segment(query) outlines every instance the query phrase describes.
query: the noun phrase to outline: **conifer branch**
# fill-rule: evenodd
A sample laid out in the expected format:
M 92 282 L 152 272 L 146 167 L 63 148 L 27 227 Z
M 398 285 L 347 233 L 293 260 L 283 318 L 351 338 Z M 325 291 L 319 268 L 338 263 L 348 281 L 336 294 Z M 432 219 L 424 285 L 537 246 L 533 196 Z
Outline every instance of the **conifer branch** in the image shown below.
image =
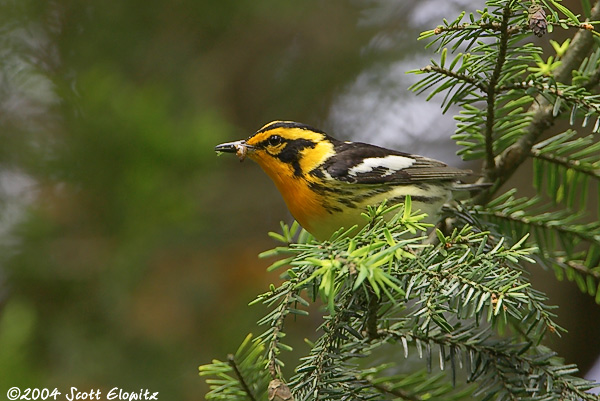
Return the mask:
M 518 167 L 529 157 L 531 149 L 538 139 L 554 122 L 553 107 L 544 96 L 538 95 L 528 111 L 532 116 L 531 121 L 523 136 L 499 155 L 495 159 L 496 170 L 493 175 L 486 174 L 481 181 L 494 184 L 490 188 L 481 192 L 473 201 L 477 204 L 486 204 L 501 186 L 510 179 Z M 593 34 L 587 30 L 580 30 L 574 38 L 562 59 L 562 63 L 554 70 L 553 75 L 556 82 L 569 83 L 572 71 L 577 69 L 591 50 L 594 44 Z M 597 1 L 591 11 L 591 15 L 588 20 L 600 20 L 600 2 Z
M 501 31 L 502 27 L 501 23 L 495 22 L 487 22 L 474 24 L 467 23 L 449 26 L 439 26 L 433 31 L 437 35 L 441 34 L 445 32 L 461 31 L 466 30 L 484 30 Z
M 378 331 L 377 326 L 378 318 L 379 300 L 374 292 L 370 289 L 369 294 L 366 327 L 369 339 L 374 340 L 378 338 Z
M 593 31 L 594 31 L 594 27 L 592 24 L 586 23 L 582 23 L 578 24 L 571 22 L 567 20 L 568 21 L 552 22 L 547 22 L 548 25 L 552 25 L 558 27 L 562 27 L 566 26 L 566 27 L 580 30 Z
M 574 379 L 568 375 L 577 372 L 577 368 L 571 365 L 556 369 L 552 362 L 553 353 L 548 353 L 544 355 L 530 355 L 525 352 L 532 344 L 511 344 L 499 342 L 490 343 L 481 335 L 473 341 L 466 343 L 460 340 L 461 332 L 454 335 L 442 335 L 438 334 L 428 335 L 410 330 L 404 331 L 385 329 L 381 331 L 384 336 L 398 340 L 407 339 L 411 341 L 418 340 L 424 343 L 432 343 L 442 347 L 453 347 L 464 350 L 465 358 L 469 358 L 471 352 L 481 356 L 486 355 L 486 360 L 479 359 L 478 365 L 493 366 L 493 373 L 489 375 L 489 380 L 493 381 L 500 379 L 500 383 L 505 391 L 507 396 L 516 401 L 520 400 L 523 395 L 530 393 L 538 393 L 544 391 L 539 384 L 537 389 L 531 386 L 528 379 L 517 379 L 514 375 L 520 372 L 524 377 L 537 376 L 538 383 L 548 382 L 553 383 L 546 388 L 546 392 L 562 394 L 567 399 L 571 399 L 575 396 L 583 400 L 598 401 L 598 396 L 585 391 L 589 388 L 583 383 L 577 383 L 578 379 Z M 471 366 L 471 371 L 466 373 L 473 379 L 482 374 L 480 366 Z
M 252 401 L 257 401 L 252 392 L 240 370 L 235 360 L 234 355 L 230 354 L 228 357 L 228 362 L 235 374 L 242 388 L 248 397 Z
M 368 380 L 368 381 L 374 388 L 378 390 L 382 393 L 391 395 L 401 400 L 408 401 L 423 401 L 423 398 L 417 395 L 414 395 L 407 391 L 403 389 L 395 388 L 390 388 L 390 387 L 380 383 L 375 383 Z
M 469 84 L 477 88 L 484 93 L 488 93 L 488 85 L 472 76 L 467 75 L 456 72 L 439 66 L 433 65 L 429 65 L 420 69 L 421 71 L 429 73 L 434 72 Z
M 583 230 L 578 226 L 556 224 L 554 220 L 548 221 L 543 219 L 531 218 L 530 216 L 505 213 L 502 211 L 494 211 L 489 214 L 499 219 L 503 219 L 508 221 L 540 228 L 550 228 L 562 234 L 572 235 L 584 241 L 593 242 L 597 242 L 593 234 L 593 233 Z
M 587 99 L 588 93 L 580 90 L 578 91 L 569 91 L 569 87 L 554 83 L 554 85 L 543 84 L 532 82 L 516 82 L 498 87 L 498 92 L 504 92 L 512 90 L 519 90 L 524 91 L 531 89 L 535 89 L 542 95 L 548 93 L 567 102 L 583 106 L 587 109 L 597 113 L 600 112 L 600 105 Z M 599 73 L 598 79 L 600 79 L 600 75 Z
M 292 302 L 295 291 L 289 291 L 279 306 L 280 312 L 273 324 L 267 351 L 267 357 L 269 361 L 268 369 L 272 379 L 275 379 L 281 376 L 280 368 L 277 362 L 277 351 L 280 335 L 282 332 L 285 319 L 287 315 L 287 309 Z
M 568 169 L 571 169 L 595 179 L 600 179 L 600 167 L 593 167 L 581 162 L 580 160 L 575 159 L 575 160 L 555 155 L 544 153 L 537 149 L 533 148 L 530 153 L 531 157 L 535 158 L 562 166 Z
M 502 32 L 502 24 L 497 22 L 487 22 L 485 23 L 467 23 L 449 26 L 439 26 L 434 29 L 434 34 L 438 35 L 447 32 L 463 31 L 482 30 L 488 30 L 496 32 Z M 593 31 L 594 29 L 593 25 L 586 23 L 577 24 L 569 21 L 561 21 L 559 22 L 547 22 L 548 25 L 559 27 L 568 26 L 566 27 L 582 30 Z M 515 25 L 509 27 L 507 31 L 508 35 L 514 35 L 529 28 L 525 25 Z
M 249 335 L 230 362 L 216 361 L 199 369 L 202 375 L 212 375 L 210 400 L 298 399 L 346 400 L 399 399 L 408 401 L 476 399 L 541 400 L 599 400 L 587 392 L 595 384 L 575 377 L 577 366 L 563 363 L 550 349 L 539 345 L 550 333 L 565 331 L 554 322 L 554 308 L 543 293 L 533 289 L 522 263 L 541 263 L 552 267 L 558 278 L 567 277 L 600 303 L 600 223 L 581 221 L 589 183 L 600 178 L 599 142 L 593 134 L 583 137 L 573 129 L 539 141 L 560 113 L 571 110 L 571 123 L 581 116 L 598 116 L 600 97 L 589 93 L 600 81 L 600 50 L 590 54 L 594 42 L 588 25 L 583 23 L 567 51 L 565 43 L 556 51 L 562 62 L 542 60 L 543 50 L 525 38 L 532 36 L 525 22 L 545 28 L 545 12 L 537 12 L 535 19 L 522 11 L 531 3 L 512 0 L 486 0 L 486 9 L 469 15 L 470 23 L 461 24 L 466 11 L 445 26 L 422 33 L 421 38 L 432 37 L 441 53 L 440 62 L 412 72 L 425 74 L 412 88 L 418 93 L 432 88 L 431 97 L 445 91 L 444 110 L 455 104 L 461 107 L 455 136 L 463 158 L 485 160 L 484 181 L 494 185 L 475 199 L 478 204 L 469 210 L 459 206 L 454 225 L 446 234 L 435 230 L 435 245 L 416 234 L 427 230 L 419 215 L 411 211 L 410 202 L 389 207 L 378 204 L 367 208 L 365 227 L 351 234 L 340 230 L 326 242 L 318 243 L 306 236 L 296 236 L 299 226 L 282 224 L 283 235 L 271 233 L 271 237 L 284 244 L 262 255 L 282 257 L 268 271 L 286 266 L 282 284 L 254 300 L 270 309 L 259 323 L 267 328 L 254 342 Z M 305 340 L 311 349 L 298 361 L 290 381 L 284 379 L 282 350 L 292 349 L 284 343 L 284 321 L 289 314 L 306 315 L 296 304 L 307 306 L 319 296 L 326 309 L 315 339 Z M 534 184 L 540 196 L 516 199 L 512 190 L 491 198 L 517 168 L 528 158 L 534 159 Z M 406 368 L 415 368 L 408 356 L 414 345 L 421 359 L 426 358 L 428 371 L 398 373 Z M 448 372 L 431 375 L 432 352 L 439 351 L 439 370 Z M 567 16 L 567 27 L 578 19 L 565 6 L 555 7 Z M 592 7 L 591 20 L 600 20 L 600 0 Z M 466 372 L 466 383 L 456 383 L 457 369 Z M 566 208 L 548 210 L 547 197 Z M 447 53 L 467 48 L 446 63 Z M 406 365 L 395 367 L 403 350 Z M 593 131 L 600 131 L 600 118 Z
M 332 361 L 331 355 L 335 355 L 335 345 L 343 323 L 345 318 L 343 313 L 336 313 L 333 317 L 331 315 L 323 326 L 325 333 L 320 339 L 316 354 L 311 359 L 311 370 L 301 377 L 299 381 L 303 383 L 302 387 L 310 386 L 306 389 L 308 393 L 312 394 L 314 399 L 319 399 L 323 379 L 325 376 L 324 372 Z
M 508 26 L 511 13 L 511 1 L 508 1 L 504 8 L 500 25 L 500 31 L 498 57 L 493 71 L 487 86 L 487 107 L 485 131 L 485 142 L 486 162 L 485 169 L 488 175 L 493 179 L 496 175 L 496 166 L 494 156 L 493 144 L 494 138 L 494 128 L 496 108 L 497 85 L 505 62 L 509 39 Z
M 549 259 L 550 261 L 563 268 L 571 269 L 585 276 L 590 276 L 599 281 L 600 281 L 600 270 L 598 267 L 594 268 L 590 268 L 582 263 L 563 257 L 554 257 Z

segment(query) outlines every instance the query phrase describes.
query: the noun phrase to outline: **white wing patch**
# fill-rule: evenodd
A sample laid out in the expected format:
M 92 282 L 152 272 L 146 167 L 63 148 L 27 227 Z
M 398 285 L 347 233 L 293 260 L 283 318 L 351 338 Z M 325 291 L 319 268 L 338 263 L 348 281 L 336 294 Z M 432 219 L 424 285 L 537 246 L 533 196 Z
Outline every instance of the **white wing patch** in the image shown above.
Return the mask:
M 412 158 L 394 155 L 378 158 L 366 158 L 359 164 L 349 169 L 349 174 L 354 176 L 361 173 L 367 173 L 375 169 L 380 168 L 378 169 L 384 168 L 388 170 L 384 175 L 385 176 L 389 175 L 395 172 L 412 166 L 416 160 Z

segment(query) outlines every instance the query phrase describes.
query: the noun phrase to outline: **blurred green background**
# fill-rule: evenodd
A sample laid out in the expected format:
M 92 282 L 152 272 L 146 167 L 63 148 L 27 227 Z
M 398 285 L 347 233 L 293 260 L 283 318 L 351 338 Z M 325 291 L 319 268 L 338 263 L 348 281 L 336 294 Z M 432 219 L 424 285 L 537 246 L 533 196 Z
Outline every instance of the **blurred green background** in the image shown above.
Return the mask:
M 341 139 L 363 140 L 460 164 L 449 138 L 454 129 L 451 115 L 442 116 L 438 105 L 416 97 L 405 90 L 414 79 L 403 72 L 425 65 L 430 57 L 415 40 L 419 31 L 436 26 L 443 17 L 453 17 L 474 1 L 375 1 L 309 0 L 290 2 L 275 0 L 249 1 L 148 0 L 0 0 L 0 243 L 0 399 L 11 386 L 90 390 L 120 387 L 127 391 L 159 391 L 162 400 L 199 400 L 207 389 L 196 367 L 234 351 L 248 332 L 260 333 L 254 322 L 266 312 L 259 306 L 245 306 L 279 277 L 264 270 L 269 263 L 255 255 L 275 245 L 265 234 L 290 218 L 276 189 L 256 165 L 229 157 L 215 158 L 214 145 L 246 137 L 272 119 L 298 120 L 327 130 Z M 563 324 L 572 332 L 558 344 L 569 361 L 588 367 L 596 353 L 577 351 L 586 335 L 598 337 L 598 328 L 569 312 L 572 321 Z M 311 335 L 315 322 L 290 322 L 300 338 Z M 579 294 L 574 285 L 562 286 L 572 306 Z M 593 304 L 584 296 L 574 309 L 586 311 Z

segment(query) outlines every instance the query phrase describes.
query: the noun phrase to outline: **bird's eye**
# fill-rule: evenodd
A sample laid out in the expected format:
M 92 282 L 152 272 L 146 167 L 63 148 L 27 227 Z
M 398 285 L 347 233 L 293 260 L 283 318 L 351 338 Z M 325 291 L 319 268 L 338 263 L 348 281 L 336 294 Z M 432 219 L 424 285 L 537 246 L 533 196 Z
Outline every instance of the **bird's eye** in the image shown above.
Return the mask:
M 283 140 L 281 136 L 277 135 L 273 135 L 268 138 L 268 144 L 271 146 L 276 146 L 282 143 Z

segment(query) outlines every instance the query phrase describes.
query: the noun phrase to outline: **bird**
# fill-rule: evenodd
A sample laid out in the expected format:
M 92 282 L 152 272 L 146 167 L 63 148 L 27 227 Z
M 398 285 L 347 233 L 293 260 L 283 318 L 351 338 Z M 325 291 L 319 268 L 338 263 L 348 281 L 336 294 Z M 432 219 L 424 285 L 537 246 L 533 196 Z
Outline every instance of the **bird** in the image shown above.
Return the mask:
M 390 206 L 404 201 L 410 195 L 413 210 L 419 210 L 433 219 L 439 218 L 441 207 L 452 198 L 452 192 L 458 185 L 459 179 L 471 175 L 472 171 L 452 167 L 434 159 L 385 148 L 366 143 L 337 140 L 319 129 L 293 121 L 274 121 L 265 125 L 247 139 L 219 144 L 214 148 L 217 153 L 235 153 L 242 162 L 246 157 L 256 162 L 275 184 L 293 217 L 301 226 L 318 240 L 324 241 L 341 228 L 348 229 L 355 225 L 362 227 L 368 222 L 361 214 L 365 212 L 368 205 L 375 206 L 385 201 Z

